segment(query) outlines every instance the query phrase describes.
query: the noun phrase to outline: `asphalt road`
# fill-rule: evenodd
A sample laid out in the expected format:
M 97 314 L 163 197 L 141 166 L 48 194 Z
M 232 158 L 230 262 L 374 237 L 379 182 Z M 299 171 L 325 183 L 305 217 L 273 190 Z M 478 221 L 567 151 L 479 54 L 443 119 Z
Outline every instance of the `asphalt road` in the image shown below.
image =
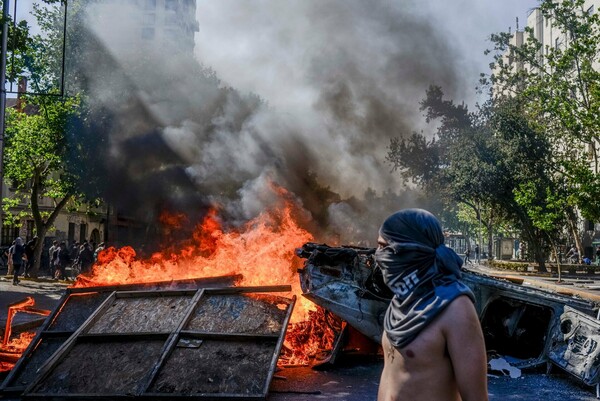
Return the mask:
M 285 368 L 277 371 L 273 380 L 269 397 L 269 401 L 299 401 L 322 400 L 357 401 L 376 401 L 379 377 L 382 369 L 382 360 L 377 357 L 360 357 L 345 355 L 339 361 L 337 365 L 325 371 L 317 371 L 306 367 L 296 368 Z M 490 400 L 495 401 L 515 400 L 522 401 L 572 401 L 595 400 L 595 389 L 579 385 L 573 380 L 556 370 L 550 375 L 546 375 L 541 372 L 523 372 L 520 378 L 489 376 L 489 386 Z M 67 283 L 45 280 L 34 281 L 25 279 L 17 286 L 13 286 L 10 278 L 0 275 L 0 324 L 4 327 L 7 314 L 7 305 L 28 296 L 34 297 L 37 308 L 54 309 L 64 292 Z M 22 324 L 40 317 L 28 315 L 18 314 L 15 323 Z

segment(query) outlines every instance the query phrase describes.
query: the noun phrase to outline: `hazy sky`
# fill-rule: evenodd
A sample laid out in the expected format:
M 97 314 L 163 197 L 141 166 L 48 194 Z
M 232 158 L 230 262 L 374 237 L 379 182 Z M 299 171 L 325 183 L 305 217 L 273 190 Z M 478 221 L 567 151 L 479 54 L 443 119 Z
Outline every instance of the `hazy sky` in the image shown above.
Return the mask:
M 196 35 L 196 54 L 204 64 L 214 69 L 223 80 L 240 90 L 256 92 L 274 105 L 281 107 L 293 107 L 314 98 L 313 88 L 305 82 L 308 66 L 319 59 L 319 52 L 323 50 L 322 42 L 337 41 L 336 32 L 341 36 L 347 33 L 346 27 L 335 27 L 341 22 L 359 24 L 365 10 L 340 2 L 330 1 L 312 2 L 259 0 L 243 2 L 235 0 L 222 0 L 216 1 L 198 0 L 196 9 L 201 31 Z M 471 88 L 476 85 L 479 73 L 488 71 L 489 58 L 483 55 L 484 50 L 490 45 L 487 39 L 491 33 L 515 29 L 517 16 L 521 29 L 525 24 L 528 11 L 538 4 L 537 0 L 398 0 L 394 1 L 377 1 L 372 4 L 384 4 L 400 15 L 431 22 L 431 29 L 437 30 L 445 39 L 455 59 L 449 60 L 439 59 L 439 63 L 452 63 L 461 71 L 465 80 L 471 83 Z M 382 38 L 381 33 L 372 33 L 376 29 L 366 26 L 362 28 L 366 35 L 373 34 L 372 45 L 378 47 L 376 41 Z M 352 17 L 341 20 L 327 13 L 334 9 L 333 4 L 338 4 L 338 14 L 353 13 Z M 418 42 L 418 38 L 405 34 L 401 40 Z M 464 96 L 464 100 L 470 101 L 470 94 L 458 92 L 456 96 Z M 319 8 L 323 4 L 331 5 L 327 10 L 320 12 Z M 331 21 L 331 31 L 321 27 L 326 24 Z M 378 20 L 371 18 L 368 24 L 376 24 Z

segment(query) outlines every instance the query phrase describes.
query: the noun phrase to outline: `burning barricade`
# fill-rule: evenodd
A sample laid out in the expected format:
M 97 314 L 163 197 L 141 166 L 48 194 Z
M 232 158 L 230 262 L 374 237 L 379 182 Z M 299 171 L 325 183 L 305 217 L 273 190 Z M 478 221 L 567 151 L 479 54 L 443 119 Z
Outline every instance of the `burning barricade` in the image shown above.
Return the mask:
M 321 350 L 332 346 L 335 339 L 335 327 L 325 313 L 308 300 L 297 297 L 301 292 L 294 261 L 294 248 L 313 237 L 294 222 L 290 205 L 281 211 L 262 215 L 238 230 L 223 231 L 215 213 L 208 214 L 190 241 L 177 251 L 157 253 L 145 260 L 140 259 L 131 247 L 104 249 L 90 273 L 79 276 L 75 284 L 67 290 L 58 307 L 48 318 L 2 385 L 2 392 L 36 398 L 74 399 L 80 397 L 168 396 L 218 399 L 232 397 L 264 399 L 276 366 L 306 364 Z

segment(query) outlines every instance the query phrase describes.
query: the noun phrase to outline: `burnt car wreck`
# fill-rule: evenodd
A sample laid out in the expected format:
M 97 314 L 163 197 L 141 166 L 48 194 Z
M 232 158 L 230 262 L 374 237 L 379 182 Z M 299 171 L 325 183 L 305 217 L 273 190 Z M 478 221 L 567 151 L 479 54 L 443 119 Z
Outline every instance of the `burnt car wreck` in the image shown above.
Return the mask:
M 600 381 L 600 322 L 597 318 L 600 309 L 595 301 L 560 294 L 549 290 L 527 286 L 477 273 L 464 270 L 462 279 L 472 290 L 477 298 L 476 307 L 483 328 L 488 354 L 503 356 L 510 360 L 511 365 L 520 369 L 544 366 L 557 366 L 588 386 L 598 385 Z M 308 243 L 297 250 L 297 256 L 306 259 L 303 268 L 299 270 L 303 295 L 318 305 L 338 316 L 354 328 L 380 344 L 385 312 L 393 294 L 384 284 L 381 272 L 374 263 L 374 249 L 355 247 L 331 247 L 324 244 Z

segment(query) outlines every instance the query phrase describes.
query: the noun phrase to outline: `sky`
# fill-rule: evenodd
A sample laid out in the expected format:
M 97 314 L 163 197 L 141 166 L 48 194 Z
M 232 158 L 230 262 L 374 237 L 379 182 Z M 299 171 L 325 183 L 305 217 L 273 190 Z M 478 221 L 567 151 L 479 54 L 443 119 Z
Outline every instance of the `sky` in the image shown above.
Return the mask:
M 197 5 L 197 18 L 201 27 L 196 36 L 196 55 L 204 64 L 214 69 L 223 80 L 238 89 L 257 93 L 279 107 L 295 107 L 310 102 L 314 96 L 314 88 L 306 84 L 306 75 L 310 73 L 310 65 L 321 57 L 319 52 L 324 50 L 323 42 L 337 42 L 336 32 L 342 35 L 348 32 L 347 27 L 340 27 L 335 24 L 359 24 L 365 12 L 356 2 L 343 3 L 334 1 L 318 2 L 311 1 L 303 2 L 290 0 L 278 2 L 259 0 L 241 3 L 235 0 L 206 1 L 198 0 Z M 417 0 L 373 2 L 386 5 L 398 16 L 406 15 L 410 19 L 430 20 L 433 29 L 438 30 L 452 50 L 450 56 L 453 60 L 438 59 L 441 64 L 453 63 L 470 86 L 455 94 L 472 103 L 470 89 L 476 86 L 479 73 L 488 71 L 489 57 L 484 56 L 484 50 L 491 45 L 487 39 L 491 33 L 515 29 L 517 17 L 521 28 L 525 25 L 528 11 L 537 5 L 538 0 Z M 385 39 L 385 35 L 375 32 L 373 26 L 359 27 L 367 35 L 372 35 L 371 46 L 377 46 L 377 39 Z M 409 31 L 402 36 L 396 36 L 402 40 L 420 42 Z M 374 13 L 369 18 L 369 24 L 377 23 L 378 14 Z M 319 11 L 321 2 L 332 6 Z M 328 22 L 330 29 L 323 28 Z M 338 17 L 328 13 L 339 13 Z
M 236 221 L 249 220 L 278 200 L 268 195 L 272 180 L 301 199 L 307 209 L 321 209 L 323 201 L 307 177 L 315 175 L 320 186 L 340 196 L 341 202 L 334 201 L 328 206 L 328 224 L 343 227 L 360 220 L 362 210 L 353 210 L 347 198 L 362 199 L 371 189 L 378 194 L 403 192 L 403 180 L 386 159 L 391 138 L 406 138 L 417 130 L 430 135 L 436 130 L 425 123 L 419 104 L 430 84 L 440 86 L 448 98 L 471 105 L 479 100 L 475 90 L 480 72 L 487 72 L 490 59 L 482 54 L 491 45 L 486 39 L 493 33 L 515 28 L 517 16 L 524 27 L 528 10 L 537 4 L 534 0 L 401 0 L 197 0 L 196 58 L 221 81 L 219 90 L 211 79 L 189 76 L 197 70 L 178 60 L 167 49 L 156 47 L 147 55 L 153 62 L 150 73 L 135 73 L 126 66 L 138 63 L 139 54 L 114 38 L 118 26 L 130 27 L 140 13 L 133 8 L 127 13 L 121 3 L 111 3 L 88 10 L 88 25 L 110 56 L 111 63 L 123 66 L 122 71 L 137 88 L 131 94 L 139 97 L 134 104 L 144 104 L 139 115 L 123 105 L 92 67 L 88 78 L 97 81 L 92 99 L 101 103 L 113 100 L 114 112 L 122 120 L 110 134 L 114 171 L 134 200 L 159 204 L 169 195 L 171 202 L 197 208 L 196 197 L 172 189 L 174 173 L 192 181 L 207 203 L 220 203 Z M 265 101 L 258 107 L 246 93 L 256 94 Z M 146 131 L 149 112 L 156 125 Z M 111 75 L 111 85 L 119 87 L 118 79 Z M 144 142 L 151 153 L 138 151 Z M 125 136 L 124 129 L 133 131 Z
M 196 5 L 200 31 L 196 34 L 195 55 L 202 64 L 214 70 L 223 83 L 240 91 L 256 93 L 268 103 L 271 112 L 254 127 L 271 142 L 290 135 L 309 148 L 313 169 L 324 182 L 343 196 L 359 196 L 368 186 L 378 192 L 401 187 L 399 174 L 391 174 L 391 166 L 385 159 L 392 138 L 423 131 L 430 136 L 435 132 L 419 110 L 419 103 L 430 85 L 440 86 L 448 98 L 474 106 L 482 97 L 475 91 L 481 72 L 489 72 L 490 56 L 484 56 L 490 34 L 515 29 L 517 16 L 522 30 L 529 10 L 538 3 L 534 0 L 405 0 L 401 1 L 327 0 L 254 0 L 250 1 L 226 0 L 213 1 L 199 0 Z M 285 125 L 271 123 L 285 120 Z

